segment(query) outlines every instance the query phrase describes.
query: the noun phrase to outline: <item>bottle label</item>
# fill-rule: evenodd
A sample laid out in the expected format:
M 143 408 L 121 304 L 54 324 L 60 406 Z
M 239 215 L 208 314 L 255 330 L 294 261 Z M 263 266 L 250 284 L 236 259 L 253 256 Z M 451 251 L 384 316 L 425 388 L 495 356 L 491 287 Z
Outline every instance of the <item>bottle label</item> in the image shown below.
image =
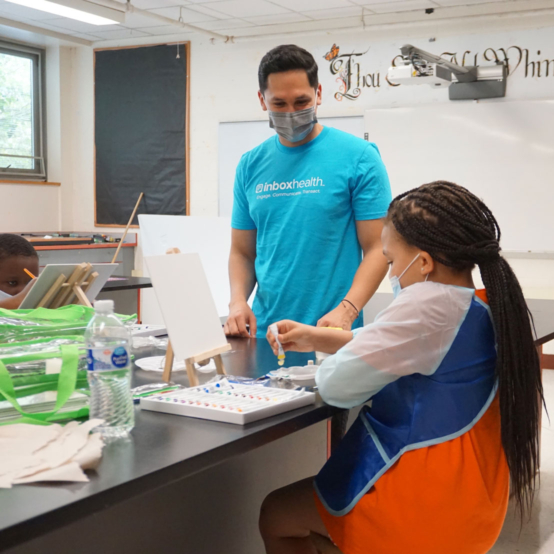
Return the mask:
M 125 369 L 129 367 L 129 356 L 127 350 L 122 346 L 118 346 L 114 348 L 99 347 L 88 349 L 87 352 L 87 363 L 89 371 L 111 371 Z

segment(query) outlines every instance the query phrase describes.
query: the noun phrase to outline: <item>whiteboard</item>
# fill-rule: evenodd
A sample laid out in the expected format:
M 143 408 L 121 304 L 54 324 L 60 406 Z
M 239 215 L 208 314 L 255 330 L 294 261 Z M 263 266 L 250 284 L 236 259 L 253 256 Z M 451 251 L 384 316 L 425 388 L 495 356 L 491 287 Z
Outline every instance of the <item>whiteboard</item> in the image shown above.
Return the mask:
M 205 271 L 210 289 L 215 301 L 217 311 L 220 316 L 227 316 L 230 297 L 230 289 L 228 271 L 228 263 L 231 244 L 231 227 L 229 218 L 182 216 L 154 215 L 139 214 L 138 218 L 140 227 L 140 241 L 144 257 L 165 255 L 168 249 L 175 247 L 179 249 L 181 253 L 198 253 Z
M 554 100 L 539 101 L 489 102 L 453 102 L 413 107 L 369 110 L 365 112 L 365 128 L 369 141 L 376 143 L 389 173 L 393 196 L 433 180 L 448 180 L 464 186 L 481 198 L 492 210 L 500 225 L 502 232 L 501 246 L 506 251 L 554 252 Z
M 242 122 L 220 123 L 219 128 L 218 158 L 219 174 L 219 215 L 223 217 L 231 217 L 233 200 L 233 188 L 236 169 L 242 155 L 256 147 L 269 138 L 275 135 L 275 131 L 270 128 L 267 120 Z M 332 127 L 357 136 L 363 139 L 364 129 L 364 116 L 350 117 L 322 118 L 318 119 L 322 125 Z

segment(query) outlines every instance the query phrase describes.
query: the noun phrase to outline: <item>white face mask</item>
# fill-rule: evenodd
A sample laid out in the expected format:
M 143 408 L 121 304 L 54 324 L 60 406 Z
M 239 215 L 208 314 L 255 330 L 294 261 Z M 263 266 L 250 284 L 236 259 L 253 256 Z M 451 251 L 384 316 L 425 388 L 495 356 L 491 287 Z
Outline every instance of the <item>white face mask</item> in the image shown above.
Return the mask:
M 280 137 L 292 143 L 300 142 L 309 135 L 317 122 L 317 118 L 314 106 L 303 110 L 292 112 L 282 112 L 268 111 L 270 128 L 274 129 Z
M 13 296 L 5 292 L 0 290 L 0 300 L 3 300 L 8 299 L 13 297 Z
M 414 259 L 410 263 L 399 276 L 394 276 L 389 278 L 393 293 L 394 298 L 396 299 L 400 293 L 402 289 L 400 282 L 400 280 L 407 271 L 415 262 L 420 256 L 419 252 Z M 427 281 L 429 274 L 427 274 L 425 278 L 425 282 Z

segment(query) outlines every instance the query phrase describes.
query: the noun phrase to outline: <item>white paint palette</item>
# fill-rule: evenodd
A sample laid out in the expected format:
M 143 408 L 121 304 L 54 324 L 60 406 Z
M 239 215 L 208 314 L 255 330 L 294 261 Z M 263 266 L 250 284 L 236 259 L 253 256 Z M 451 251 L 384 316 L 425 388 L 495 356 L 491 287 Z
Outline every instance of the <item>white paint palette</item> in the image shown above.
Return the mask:
M 230 384 L 225 378 L 217 383 L 190 388 L 143 398 L 140 402 L 141 409 L 242 425 L 306 406 L 315 403 L 315 394 L 304 390 L 288 390 L 255 385 Z

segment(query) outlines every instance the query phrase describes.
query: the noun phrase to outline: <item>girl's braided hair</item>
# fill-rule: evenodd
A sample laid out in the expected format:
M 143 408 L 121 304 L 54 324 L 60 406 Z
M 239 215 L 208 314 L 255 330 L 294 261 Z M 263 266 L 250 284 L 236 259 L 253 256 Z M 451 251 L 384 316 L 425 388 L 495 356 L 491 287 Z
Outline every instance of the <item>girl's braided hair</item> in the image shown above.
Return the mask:
M 531 509 L 539 463 L 539 435 L 540 413 L 543 395 L 539 359 L 532 333 L 532 321 L 518 281 L 508 262 L 500 254 L 500 228 L 490 209 L 476 196 L 463 187 L 444 181 L 435 181 L 397 196 L 390 205 L 387 218 L 407 243 L 428 253 L 436 261 L 455 270 L 462 271 L 478 266 L 486 289 L 495 329 L 497 344 L 496 372 L 499 388 L 502 442 L 510 472 L 512 491 L 522 516 Z

